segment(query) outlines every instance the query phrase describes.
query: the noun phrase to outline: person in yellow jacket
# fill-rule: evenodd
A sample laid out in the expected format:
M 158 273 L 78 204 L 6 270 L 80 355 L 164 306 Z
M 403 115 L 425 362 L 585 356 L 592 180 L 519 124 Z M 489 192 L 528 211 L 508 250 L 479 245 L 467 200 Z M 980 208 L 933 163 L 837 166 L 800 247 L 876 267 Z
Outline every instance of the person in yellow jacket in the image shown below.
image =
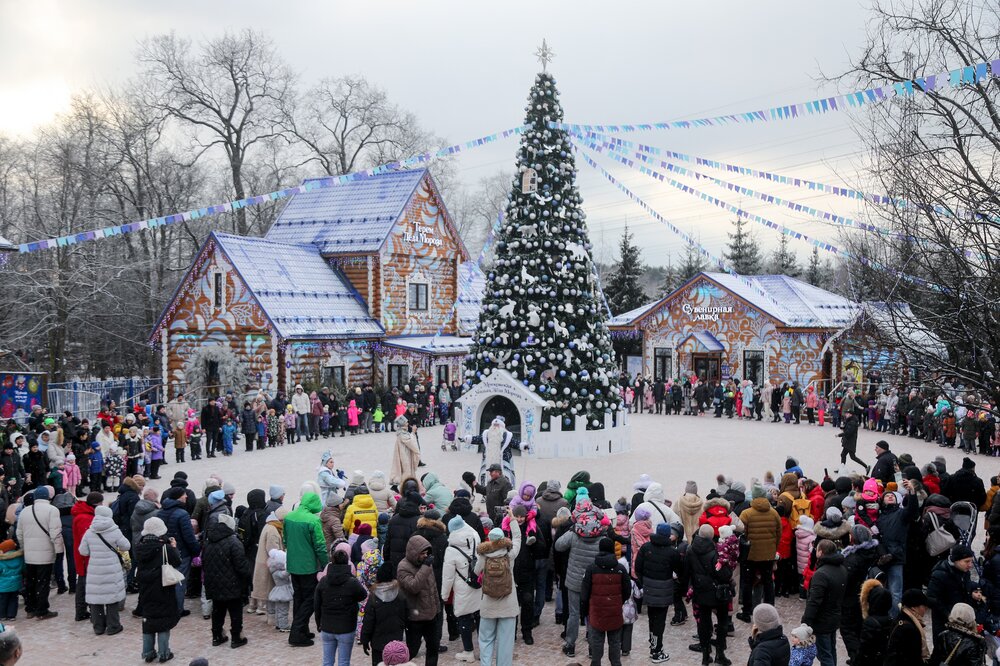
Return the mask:
M 355 531 L 357 524 L 367 524 L 371 526 L 371 535 L 377 539 L 378 517 L 378 510 L 375 503 L 366 486 L 361 484 L 358 488 L 350 505 L 345 511 L 343 523 L 345 534 L 350 534 Z

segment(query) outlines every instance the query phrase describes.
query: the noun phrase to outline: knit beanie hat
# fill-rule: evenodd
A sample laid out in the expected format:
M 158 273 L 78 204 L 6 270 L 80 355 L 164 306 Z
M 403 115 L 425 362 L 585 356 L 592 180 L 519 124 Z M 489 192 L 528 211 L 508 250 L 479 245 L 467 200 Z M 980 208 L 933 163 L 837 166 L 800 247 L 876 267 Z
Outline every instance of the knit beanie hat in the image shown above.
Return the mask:
M 843 514 L 840 510 L 835 507 L 830 507 L 826 512 L 826 520 L 835 524 L 840 524 L 843 519 Z
M 614 543 L 610 538 L 605 537 L 600 540 L 599 545 L 599 552 L 604 553 L 614 553 Z
M 103 503 L 104 499 L 103 495 L 99 492 L 93 491 L 87 495 L 85 500 L 87 504 L 93 507 L 99 506 Z
M 629 504 L 626 498 L 622 497 L 616 501 L 614 505 L 614 509 L 616 513 L 621 514 L 627 514 L 629 510 Z
M 695 481 L 687 481 L 685 485 L 685 494 L 689 494 L 696 495 L 698 494 L 698 489 L 697 485 Z
M 849 496 L 844 498 L 841 503 L 842 507 L 842 513 L 851 514 L 855 511 L 857 505 L 857 501 L 852 497 Z
M 976 465 L 972 459 L 968 457 L 964 457 L 962 461 L 962 469 L 974 469 Z
M 734 481 L 730 486 L 730 490 L 741 494 L 745 499 L 746 493 L 746 486 L 743 482 L 739 481 Z
M 799 518 L 799 527 L 810 531 L 814 530 L 815 522 L 810 515 L 801 515 Z
M 178 486 L 173 486 L 164 493 L 164 499 L 179 500 L 186 495 L 184 487 Z
M 650 510 L 644 507 L 638 507 L 634 513 L 634 517 L 636 521 L 641 521 L 648 520 L 651 516 Z
M 512 508 L 512 513 L 514 517 L 526 517 L 527 513 L 526 508 L 522 505 L 517 505 Z
M 167 528 L 163 520 L 157 517 L 149 517 L 144 523 L 141 532 L 141 536 L 151 535 L 161 537 L 167 533 Z
M 326 503 L 326 506 L 331 507 L 338 507 L 345 502 L 345 497 L 336 490 L 334 490 L 329 493 Z
M 719 527 L 719 535 L 720 539 L 726 539 L 736 533 L 732 525 L 723 525 Z
M 284 488 L 280 485 L 274 484 L 269 485 L 269 499 L 276 501 L 281 499 L 285 494 Z
M 394 580 L 394 573 L 393 568 L 390 562 L 387 561 L 380 565 L 376 572 L 376 583 L 386 583 Z
M 852 527 L 852 539 L 853 543 L 858 545 L 866 543 L 872 540 L 872 534 L 870 530 L 866 525 L 859 524 Z
M 713 539 L 715 535 L 715 531 L 712 525 L 708 524 L 705 524 L 700 526 L 697 533 L 701 538 L 708 539 Z
M 431 508 L 424 512 L 423 517 L 429 520 L 441 520 L 442 516 L 441 511 L 435 508 Z
M 236 491 L 235 485 L 227 481 L 222 484 L 222 492 L 226 495 L 235 495 Z
M 963 544 L 958 544 L 951 549 L 949 556 L 949 560 L 953 563 L 964 559 L 973 558 L 974 556 L 974 552 L 970 547 Z
M 221 503 L 225 501 L 225 494 L 222 489 L 211 492 L 208 497 L 209 504 L 217 504 Z
M 813 629 L 808 625 L 802 624 L 790 632 L 791 636 L 795 637 L 799 641 L 800 645 L 807 646 L 812 645 L 815 640 Z
M 764 487 L 758 482 L 752 484 L 751 497 L 752 499 L 763 498 L 765 497 Z
M 355 470 L 352 474 L 351 485 L 359 486 L 364 485 L 366 480 L 363 470 Z
M 113 518 L 113 513 L 110 507 L 104 506 L 103 505 L 95 508 L 95 517 Z
M 50 500 L 50 495 L 47 487 L 41 486 L 34 490 L 33 496 L 35 500 Z
M 580 486 L 576 491 L 576 500 L 578 503 L 581 499 L 585 499 L 589 500 L 590 496 L 589 489 L 585 486 Z
M 752 616 L 753 624 L 757 627 L 760 632 L 765 632 L 780 626 L 781 622 L 777 609 L 771 604 L 761 603 L 754 608 Z
M 383 663 L 387 666 L 398 666 L 407 662 L 410 658 L 408 647 L 403 641 L 392 641 L 385 645 L 382 651 L 382 655 Z
M 461 530 L 466 524 L 461 516 L 455 516 L 447 523 L 448 531 L 452 533 Z
M 498 527 L 494 527 L 489 531 L 488 536 L 489 541 L 497 541 L 504 538 L 504 534 L 502 530 Z
M 355 528 L 355 532 L 360 536 L 371 536 L 372 532 L 372 526 L 368 523 L 361 523 Z
M 548 480 L 546 484 L 546 490 L 551 490 L 555 492 L 561 492 L 561 485 L 559 481 L 554 479 L 552 480 Z
M 833 491 L 835 488 L 835 482 L 829 478 L 825 478 L 820 485 L 821 489 L 826 493 Z
M 662 536 L 669 538 L 672 531 L 670 523 L 660 522 L 656 527 L 656 534 Z

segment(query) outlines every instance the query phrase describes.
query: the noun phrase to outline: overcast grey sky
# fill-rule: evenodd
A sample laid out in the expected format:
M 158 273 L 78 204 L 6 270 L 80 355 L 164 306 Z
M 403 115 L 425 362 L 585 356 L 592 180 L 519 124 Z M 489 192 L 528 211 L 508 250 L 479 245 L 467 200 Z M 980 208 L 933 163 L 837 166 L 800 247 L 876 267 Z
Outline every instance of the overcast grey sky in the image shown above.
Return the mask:
M 539 66 L 532 54 L 544 36 L 558 55 L 550 67 L 556 77 L 568 121 L 590 123 L 652 122 L 775 106 L 839 92 L 834 86 L 819 83 L 819 72 L 840 72 L 862 44 L 869 16 L 864 0 L 818 3 L 766 0 L 753 3 L 633 1 L 614 3 L 585 0 L 479 2 L 445 1 L 314 2 L 246 0 L 139 2 L 124 0 L 7 0 L 0 7 L 0 133 L 24 135 L 65 108 L 71 94 L 86 86 L 118 83 L 133 73 L 136 40 L 170 30 L 197 41 L 231 29 L 253 28 L 267 33 L 306 85 L 325 76 L 359 73 L 387 89 L 393 100 L 416 113 L 425 126 L 452 142 L 462 141 L 520 124 L 528 89 Z M 774 124 L 651 133 L 638 138 L 671 149 L 838 183 L 854 174 L 862 154 L 846 113 Z M 647 264 L 661 264 L 681 250 L 681 241 L 630 203 L 582 162 L 580 179 L 598 259 L 611 260 L 626 217 L 644 247 Z M 673 223 L 698 235 L 710 250 L 721 253 L 731 215 L 605 160 L 604 164 Z M 462 177 L 470 181 L 513 163 L 515 145 L 513 140 L 462 156 Z M 836 231 L 777 208 L 744 203 L 744 207 L 817 236 L 833 239 Z M 850 214 L 840 203 L 802 191 L 778 189 L 749 179 L 740 184 Z M 774 245 L 775 233 L 757 226 L 758 239 L 766 249 Z M 801 243 L 793 245 L 803 260 L 810 248 Z M 700 184 L 703 189 L 726 199 L 722 190 Z

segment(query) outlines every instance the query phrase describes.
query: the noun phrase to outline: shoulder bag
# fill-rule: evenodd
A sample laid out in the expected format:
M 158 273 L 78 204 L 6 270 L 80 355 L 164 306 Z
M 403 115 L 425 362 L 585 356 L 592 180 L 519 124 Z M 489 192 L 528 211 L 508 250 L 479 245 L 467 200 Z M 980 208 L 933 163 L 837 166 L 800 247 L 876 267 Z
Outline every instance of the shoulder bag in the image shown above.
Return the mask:
M 447 547 L 452 548 L 461 554 L 468 561 L 468 567 L 465 575 L 462 579 L 464 583 L 472 589 L 481 589 L 481 582 L 474 572 L 475 562 L 475 556 L 470 556 L 456 546 L 450 545 Z
M 926 538 L 925 545 L 929 555 L 936 557 L 949 550 L 956 544 L 956 539 L 949 531 L 939 524 L 938 517 L 931 511 L 929 515 L 934 528 Z
M 161 582 L 162 586 L 167 587 L 176 585 L 184 581 L 185 577 L 183 573 L 178 570 L 168 562 L 167 547 L 165 543 L 162 548 Z
M 115 548 L 98 532 L 93 532 L 111 551 L 115 553 L 118 558 L 123 571 L 126 575 L 131 570 L 132 566 L 131 559 L 128 551 L 122 552 Z

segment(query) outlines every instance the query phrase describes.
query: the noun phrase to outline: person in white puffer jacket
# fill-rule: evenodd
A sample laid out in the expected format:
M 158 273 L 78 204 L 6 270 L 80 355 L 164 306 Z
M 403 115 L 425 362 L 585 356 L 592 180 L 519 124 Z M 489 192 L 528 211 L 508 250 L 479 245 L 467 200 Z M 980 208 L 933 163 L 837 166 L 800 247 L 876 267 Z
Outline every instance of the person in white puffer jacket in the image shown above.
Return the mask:
M 458 661 L 471 663 L 476 661 L 472 636 L 475 625 L 475 614 L 481 610 L 482 591 L 467 584 L 468 577 L 475 577 L 473 564 L 477 557 L 476 553 L 481 540 L 476 530 L 469 526 L 461 516 L 455 516 L 448 522 L 448 546 L 444 554 L 441 594 L 442 600 L 446 601 L 453 593 L 453 612 L 456 617 L 464 651 L 455 655 Z
M 662 485 L 656 482 L 652 482 L 647 488 L 643 497 L 644 501 L 638 506 L 634 508 L 632 516 L 630 519 L 630 526 L 634 525 L 635 519 L 635 511 L 641 508 L 645 508 L 649 513 L 652 530 L 655 532 L 656 526 L 662 522 L 679 525 L 683 524 L 679 517 L 666 503 Z
M 90 558 L 87 567 L 87 581 L 85 599 L 90 608 L 91 619 L 95 634 L 115 635 L 123 630 L 119 617 L 119 603 L 125 600 L 126 588 L 123 567 L 123 552 L 127 553 L 131 544 L 114 522 L 112 510 L 104 505 L 95 508 L 93 523 L 84 534 L 79 547 L 80 554 Z

